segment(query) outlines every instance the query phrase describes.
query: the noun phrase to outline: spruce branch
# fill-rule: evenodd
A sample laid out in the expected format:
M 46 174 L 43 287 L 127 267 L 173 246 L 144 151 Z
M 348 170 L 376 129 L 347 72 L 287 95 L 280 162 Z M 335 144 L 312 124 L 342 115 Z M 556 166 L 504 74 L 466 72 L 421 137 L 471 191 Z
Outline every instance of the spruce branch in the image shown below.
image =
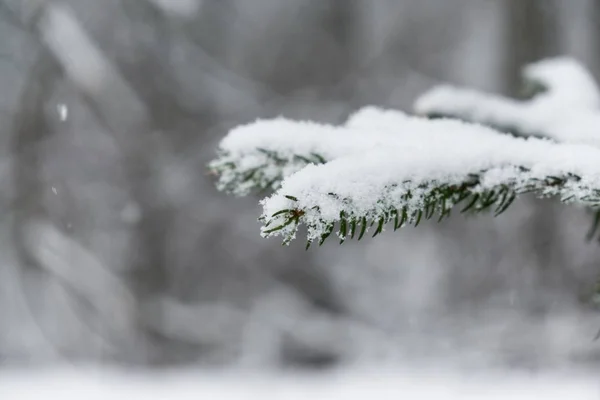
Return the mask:
M 577 203 L 596 210 L 600 209 L 600 149 L 582 145 L 557 144 L 546 140 L 512 138 L 485 127 L 448 120 L 422 120 L 415 118 L 406 126 L 414 129 L 400 135 L 386 148 L 373 150 L 360 155 L 352 154 L 322 165 L 311 165 L 286 179 L 276 193 L 263 201 L 262 236 L 282 236 L 285 245 L 294 239 L 299 225 L 307 225 L 307 243 L 323 242 L 335 233 L 342 241 L 353 238 L 360 239 L 373 230 L 373 236 L 380 234 L 388 224 L 393 224 L 394 230 L 409 225 L 419 225 L 422 221 L 433 218 L 444 220 L 458 205 L 462 212 L 479 213 L 490 210 L 496 215 L 506 211 L 518 195 L 531 193 L 539 197 L 558 197 L 563 203 Z
M 566 58 L 555 58 L 534 63 L 525 67 L 522 72 L 523 80 L 523 90 L 522 97 L 526 100 L 520 100 L 479 92 L 475 90 L 448 86 L 439 86 L 422 95 L 415 103 L 415 112 L 433 118 L 453 118 L 485 125 L 502 132 L 519 137 L 531 137 L 546 138 L 559 142 L 580 143 L 600 147 L 600 91 L 592 75 L 585 67 L 574 60 Z M 587 237 L 591 241 L 600 227 L 600 212 L 591 209 L 595 217 Z
M 209 169 L 212 174 L 218 177 L 217 184 L 217 189 L 233 195 L 244 196 L 254 192 L 260 192 L 277 190 L 284 178 L 300 170 L 310 164 L 322 164 L 328 161 L 316 153 L 303 155 L 286 152 L 279 152 L 256 146 L 241 157 L 226 151 L 221 151 L 218 158 L 209 164 Z
M 261 120 L 235 128 L 223 139 L 219 145 L 217 158 L 209 163 L 208 167 L 211 174 L 217 177 L 217 189 L 238 196 L 244 196 L 254 192 L 276 191 L 285 178 L 311 164 L 323 164 L 343 156 L 386 145 L 397 131 L 401 131 L 408 117 L 402 112 L 366 107 L 351 116 L 343 126 L 324 125 L 311 122 L 297 122 L 279 118 L 271 120 Z
M 342 242 L 349 238 L 362 238 L 368 233 L 379 234 L 391 223 L 395 229 L 433 218 L 443 220 L 457 207 L 461 212 L 480 213 L 491 210 L 496 216 L 506 211 L 520 194 L 531 193 L 538 197 L 558 197 L 563 203 L 577 203 L 591 209 L 597 215 L 590 236 L 600 227 L 600 133 L 595 130 L 600 124 L 600 93 L 589 73 L 577 63 L 568 59 L 553 59 L 526 66 L 523 73 L 529 100 L 516 100 L 459 88 L 439 87 L 428 93 L 417 102 L 415 109 L 428 118 L 411 117 L 401 112 L 368 107 L 351 116 L 345 124 L 338 126 L 283 119 L 261 120 L 234 129 L 219 143 L 219 157 L 208 165 L 218 179 L 217 188 L 238 195 L 246 195 L 253 191 L 277 191 L 263 202 L 262 236 L 281 235 L 285 244 L 295 238 L 299 225 L 307 225 L 308 243 L 323 242 L 335 233 Z M 512 132 L 517 138 L 503 134 Z
M 294 239 L 299 225 L 304 224 L 308 227 L 308 245 L 315 241 L 321 244 L 335 232 L 342 242 L 348 239 L 362 239 L 365 234 L 373 230 L 373 236 L 380 234 L 389 223 L 395 230 L 408 225 L 418 226 L 422 221 L 435 218 L 438 222 L 450 216 L 452 210 L 458 205 L 461 213 L 472 213 L 493 212 L 495 217 L 505 212 L 519 195 L 532 193 L 541 198 L 557 196 L 564 203 L 578 202 L 598 210 L 600 206 L 600 190 L 581 183 L 581 178 L 573 173 L 560 176 L 535 177 L 529 169 L 521 167 L 498 168 L 466 175 L 462 181 L 454 179 L 445 180 L 434 180 L 421 182 L 408 180 L 388 185 L 384 189 L 374 200 L 370 207 L 357 209 L 353 203 L 352 197 L 343 197 L 333 192 L 321 194 L 327 204 L 340 210 L 338 216 L 332 216 L 329 209 L 326 213 L 322 212 L 320 203 L 310 207 L 302 203 L 297 197 L 285 195 L 286 202 L 281 205 L 281 209 L 271 214 L 263 214 L 260 219 L 264 224 L 262 231 L 264 237 L 280 235 L 286 245 Z M 490 186 L 483 184 L 489 176 L 498 175 L 514 175 L 500 183 Z M 270 201 L 281 200 L 276 197 L 263 202 L 263 206 L 270 206 Z

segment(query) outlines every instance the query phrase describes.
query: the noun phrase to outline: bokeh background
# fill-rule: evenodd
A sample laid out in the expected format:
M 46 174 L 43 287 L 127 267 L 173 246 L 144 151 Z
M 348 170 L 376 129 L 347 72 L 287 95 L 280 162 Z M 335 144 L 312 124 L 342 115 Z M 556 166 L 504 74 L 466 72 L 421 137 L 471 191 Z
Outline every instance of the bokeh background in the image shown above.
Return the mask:
M 0 366 L 25 368 L 66 364 L 123 365 L 152 368 L 185 366 L 323 370 L 340 366 L 430 364 L 532 368 L 599 368 L 600 344 L 592 340 L 600 328 L 600 315 L 581 299 L 600 276 L 600 244 L 584 240 L 592 219 L 587 211 L 523 197 L 503 217 L 453 218 L 342 246 L 332 243 L 306 252 L 300 240 L 289 247 L 259 237 L 259 197 L 232 198 L 216 191 L 206 168 L 223 136 L 236 125 L 274 116 L 340 123 L 361 106 L 372 105 L 409 111 L 417 95 L 443 81 L 510 95 L 519 94 L 519 69 L 526 63 L 557 55 L 575 56 L 600 78 L 600 0 L 1 0 L 0 15 Z

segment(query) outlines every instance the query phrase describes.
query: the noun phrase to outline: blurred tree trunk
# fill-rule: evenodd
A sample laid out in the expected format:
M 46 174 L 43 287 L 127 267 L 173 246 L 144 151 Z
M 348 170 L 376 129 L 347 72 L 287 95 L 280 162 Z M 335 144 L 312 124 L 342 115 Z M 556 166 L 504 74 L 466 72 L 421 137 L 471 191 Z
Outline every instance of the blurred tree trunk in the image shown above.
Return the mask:
M 600 0 L 590 0 L 590 7 L 588 15 L 589 21 L 589 27 L 591 31 L 590 37 L 591 47 L 589 50 L 593 52 L 591 55 L 591 59 L 593 60 L 592 71 L 596 79 L 600 81 Z
M 556 3 L 552 0 L 509 0 L 507 6 L 507 17 L 505 84 L 506 92 L 511 96 L 520 98 L 523 93 L 521 70 L 526 64 L 557 55 L 559 51 L 559 11 Z M 535 200 L 535 204 L 531 204 L 532 214 L 524 232 L 532 251 L 536 267 L 543 269 L 550 279 L 557 279 L 556 269 L 564 270 L 564 261 L 559 231 L 558 210 L 556 202 L 546 200 L 542 201 Z
M 521 88 L 521 70 L 524 65 L 545 58 L 557 55 L 559 51 L 560 28 L 559 23 L 559 10 L 554 0 L 509 0 L 508 7 L 507 35 L 506 74 L 506 89 L 510 95 L 518 96 Z

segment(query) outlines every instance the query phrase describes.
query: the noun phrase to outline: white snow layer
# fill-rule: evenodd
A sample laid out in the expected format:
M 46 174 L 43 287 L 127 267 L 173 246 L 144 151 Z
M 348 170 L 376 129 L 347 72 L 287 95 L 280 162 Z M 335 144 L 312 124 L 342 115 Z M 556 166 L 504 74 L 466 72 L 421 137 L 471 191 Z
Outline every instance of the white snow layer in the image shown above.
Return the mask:
M 243 196 L 253 189 L 277 189 L 284 178 L 300 170 L 310 163 L 322 163 L 346 155 L 363 152 L 369 149 L 387 146 L 393 138 L 392 133 L 402 132 L 403 124 L 410 118 L 402 112 L 367 107 L 352 115 L 345 126 L 334 126 L 305 121 L 292 121 L 282 118 L 270 120 L 261 120 L 235 128 L 219 143 L 220 157 L 209 165 L 219 176 L 218 188 L 222 190 L 228 190 Z M 244 180 L 251 173 L 253 179 Z
M 345 126 L 333 126 L 307 121 L 292 121 L 280 117 L 272 120 L 261 120 L 233 129 L 223 140 L 220 144 L 220 149 L 240 158 L 244 157 L 249 153 L 255 152 L 257 148 L 264 149 L 275 152 L 280 156 L 303 155 L 317 154 L 327 160 L 331 160 L 342 156 L 386 145 L 394 138 L 389 133 L 402 132 L 406 122 L 411 121 L 410 117 L 399 111 L 384 110 L 368 107 L 351 116 Z
M 523 77 L 526 81 L 533 82 L 538 82 L 547 88 L 547 92 L 541 95 L 537 101 L 556 101 L 573 108 L 580 108 L 597 109 L 600 105 L 600 91 L 596 83 L 592 74 L 580 63 L 572 58 L 562 57 L 557 57 L 544 60 L 525 66 L 523 70 Z
M 441 115 L 494 126 L 502 130 L 516 131 L 523 135 L 541 136 L 564 142 L 585 143 L 600 147 L 600 91 L 590 73 L 576 61 L 566 58 L 556 58 L 535 63 L 524 68 L 523 75 L 526 81 L 540 83 L 548 90 L 530 100 L 522 101 L 448 85 L 438 86 L 421 96 L 415 103 L 415 113 L 423 115 Z
M 438 87 L 422 97 L 415 106 L 420 114 L 457 116 L 469 123 L 451 119 L 428 119 L 409 116 L 401 112 L 368 107 L 351 116 L 344 125 L 334 126 L 305 121 L 292 121 L 282 118 L 259 121 L 233 129 L 219 144 L 220 157 L 210 165 L 219 177 L 218 188 L 243 195 L 254 189 L 274 189 L 277 193 L 263 201 L 263 235 L 283 235 L 286 241 L 292 239 L 300 222 L 308 225 L 308 241 L 327 235 L 332 223 L 343 219 L 378 221 L 389 211 L 408 213 L 407 224 L 420 220 L 425 203 L 434 193 L 442 204 L 442 212 L 454 205 L 454 199 L 443 198 L 433 190 L 452 186 L 453 190 L 476 176 L 477 185 L 468 189 L 474 194 L 500 190 L 511 195 L 532 191 L 541 196 L 560 196 L 563 201 L 576 201 L 592 207 L 600 207 L 600 92 L 589 72 L 577 62 L 567 58 L 556 58 L 529 65 L 522 71 L 525 79 L 541 84 L 546 91 L 525 102 L 448 86 Z M 540 138 L 518 139 L 470 122 L 475 122 Z
M 284 180 L 280 189 L 274 195 L 262 201 L 266 223 L 272 227 L 285 223 L 286 215 L 278 212 L 291 209 L 303 211 L 302 222 L 309 224 L 309 240 L 321 236 L 328 223 L 339 220 L 341 211 L 348 216 L 378 219 L 382 210 L 401 209 L 406 206 L 413 210 L 423 208 L 423 197 L 433 189 L 445 185 L 459 185 L 469 179 L 470 174 L 477 174 L 480 178 L 479 185 L 474 190 L 478 192 L 495 189 L 502 185 L 508 185 L 518 192 L 533 188 L 545 195 L 559 195 L 565 199 L 596 205 L 599 200 L 596 188 L 600 187 L 600 149 L 591 146 L 572 144 L 559 144 L 535 138 L 521 139 L 505 135 L 485 127 L 452 120 L 430 120 L 406 116 L 391 123 L 398 134 L 389 136 L 378 146 L 365 147 L 322 165 L 309 165 Z M 308 136 L 313 125 L 288 123 L 298 136 Z M 564 185 L 548 186 L 542 181 L 550 177 L 570 177 L 574 177 Z M 380 128 L 360 129 L 356 137 L 369 137 L 385 130 Z M 272 233 L 292 236 L 296 227 L 292 224 L 287 229 Z M 412 195 L 410 199 L 402 197 L 410 191 Z M 293 149 L 293 141 L 288 144 Z
M 196 399 L 277 400 L 302 400 L 313 398 L 333 400 L 374 398 L 378 400 L 393 399 L 471 400 L 514 400 L 527 399 L 562 400 L 566 399 L 593 400 L 600 398 L 600 384 L 590 376 L 559 374 L 518 374 L 506 372 L 450 372 L 415 369 L 341 372 L 314 375 L 274 374 L 270 375 L 223 373 L 200 371 L 137 374 L 112 371 L 78 371 L 34 372 L 0 372 L 0 398 L 8 400 L 29 400 L 54 398 L 65 400 L 84 398 L 88 400 L 137 400 L 169 399 L 176 400 Z

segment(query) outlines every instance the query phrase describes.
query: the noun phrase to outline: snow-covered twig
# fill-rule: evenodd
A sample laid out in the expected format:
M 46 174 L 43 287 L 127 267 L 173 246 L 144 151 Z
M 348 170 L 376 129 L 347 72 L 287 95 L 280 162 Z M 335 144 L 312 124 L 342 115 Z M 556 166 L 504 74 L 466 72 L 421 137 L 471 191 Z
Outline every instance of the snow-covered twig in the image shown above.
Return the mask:
M 465 210 L 481 211 L 493 208 L 498 214 L 507 209 L 517 195 L 524 193 L 535 193 L 538 197 L 559 196 L 563 202 L 577 202 L 593 208 L 600 206 L 600 150 L 590 146 L 570 144 L 557 144 L 547 140 L 514 138 L 484 127 L 453 120 L 431 120 L 407 117 L 405 122 L 397 127 L 402 134 L 392 136 L 385 146 L 359 154 L 352 154 L 322 165 L 311 165 L 286 179 L 276 193 L 263 201 L 263 236 L 282 235 L 286 243 L 293 239 L 300 224 L 308 225 L 308 243 L 318 240 L 322 242 L 334 232 L 343 240 L 349 237 L 362 237 L 371 226 L 377 235 L 389 221 L 397 228 L 439 215 L 440 219 L 446 216 L 455 205 L 463 202 Z
M 524 67 L 523 74 L 525 84 L 533 98 L 526 100 L 518 100 L 468 89 L 445 85 L 436 87 L 427 92 L 417 100 L 414 107 L 417 114 L 433 117 L 450 117 L 487 125 L 501 131 L 521 136 L 530 136 L 545 137 L 559 142 L 582 143 L 600 147 L 600 91 L 592 76 L 584 67 L 574 60 L 566 58 L 556 58 L 538 62 Z
M 529 100 L 523 101 L 445 86 L 436 88 L 417 101 L 416 111 L 429 118 L 412 117 L 400 112 L 369 107 L 359 111 L 342 126 L 323 125 L 313 122 L 295 122 L 283 118 L 259 121 L 234 129 L 219 145 L 219 158 L 209 165 L 219 179 L 218 188 L 242 196 L 254 190 L 278 190 L 273 196 L 262 201 L 263 236 L 283 235 L 285 244 L 293 239 L 300 224 L 308 225 L 308 244 L 317 240 L 321 243 L 335 231 L 343 242 L 347 237 L 361 237 L 373 226 L 377 235 L 391 221 L 396 228 L 438 215 L 441 220 L 460 202 L 463 210 L 480 211 L 492 209 L 498 214 L 506 210 L 519 194 L 533 193 L 539 197 L 558 196 L 564 202 L 576 202 L 596 210 L 596 228 L 600 222 L 600 127 L 600 91 L 588 71 L 575 61 L 567 58 L 555 58 L 524 67 L 523 76 L 535 95 Z M 518 138 L 503 134 L 513 132 Z
M 283 179 L 311 164 L 322 164 L 345 155 L 360 153 L 372 148 L 386 146 L 393 139 L 394 133 L 401 133 L 403 125 L 409 118 L 401 112 L 368 107 L 352 115 L 344 126 L 338 127 L 310 122 L 297 122 L 279 118 L 271 120 L 261 120 L 235 128 L 220 142 L 218 158 L 209 164 L 209 168 L 218 178 L 217 186 L 219 190 L 238 195 L 246 195 L 253 191 L 275 190 L 279 188 Z

